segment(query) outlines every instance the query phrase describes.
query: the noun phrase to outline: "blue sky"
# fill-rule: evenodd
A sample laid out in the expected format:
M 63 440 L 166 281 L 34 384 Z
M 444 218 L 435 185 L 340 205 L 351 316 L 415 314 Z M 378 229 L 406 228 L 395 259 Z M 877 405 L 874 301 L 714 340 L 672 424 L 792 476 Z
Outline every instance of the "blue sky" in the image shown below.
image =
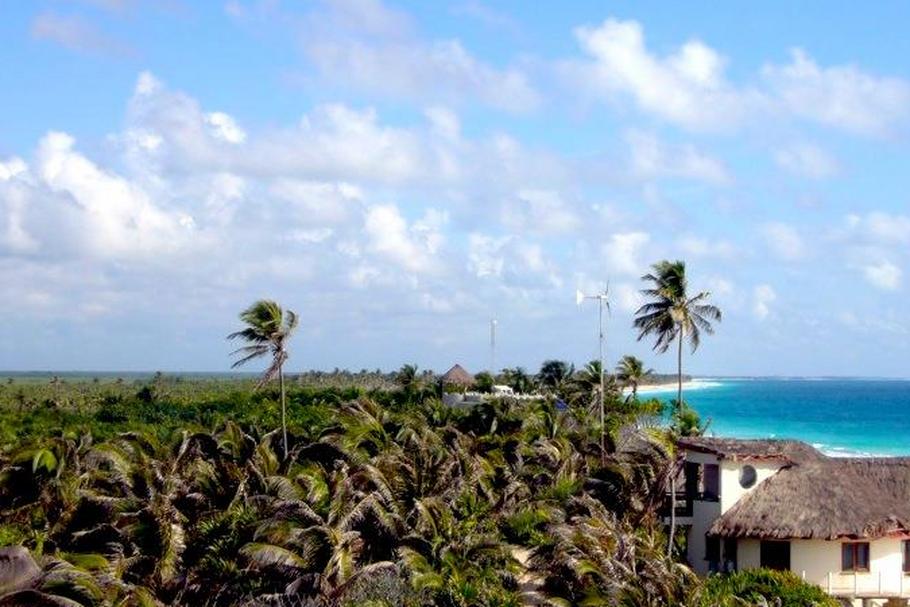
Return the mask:
M 526 2 L 233 1 L 50 0 L 0 3 L 0 279 L 3 283 L 0 369 L 224 370 L 238 311 L 259 297 L 273 297 L 302 315 L 290 363 L 295 368 L 395 368 L 408 361 L 441 371 L 457 360 L 474 371 L 488 364 L 488 320 L 499 319 L 499 364 L 535 368 L 552 356 L 582 363 L 596 355 L 596 309 L 574 306 L 574 290 L 592 291 L 609 281 L 614 302 L 608 328 L 608 356 L 636 353 L 658 370 L 672 370 L 672 357 L 656 355 L 630 329 L 642 273 L 662 257 L 687 260 L 693 288 L 709 290 L 726 317 L 686 366 L 693 374 L 908 375 L 907 277 L 910 235 L 906 162 L 910 121 L 910 41 L 903 31 L 910 9 L 896 1 L 863 8 L 850 3 L 687 4 L 683 11 L 657 2 L 574 2 L 529 9 Z

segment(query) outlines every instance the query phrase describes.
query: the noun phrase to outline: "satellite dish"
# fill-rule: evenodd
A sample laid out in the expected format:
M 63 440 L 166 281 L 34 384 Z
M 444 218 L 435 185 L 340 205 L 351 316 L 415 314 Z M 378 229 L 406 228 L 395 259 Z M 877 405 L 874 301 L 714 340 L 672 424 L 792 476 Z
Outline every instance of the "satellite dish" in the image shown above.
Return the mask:
M 576 297 L 575 295 L 576 303 L 577 305 L 581 305 L 581 304 L 585 298 L 585 296 L 581 290 L 577 288 L 576 293 Z

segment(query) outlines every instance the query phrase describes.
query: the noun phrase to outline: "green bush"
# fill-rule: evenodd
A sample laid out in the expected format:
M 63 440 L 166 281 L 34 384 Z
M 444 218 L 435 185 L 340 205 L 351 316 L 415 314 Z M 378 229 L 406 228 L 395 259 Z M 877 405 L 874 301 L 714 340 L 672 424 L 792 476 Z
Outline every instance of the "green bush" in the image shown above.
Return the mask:
M 840 603 L 823 591 L 820 587 L 806 582 L 792 572 L 763 569 L 754 569 L 728 574 L 720 574 L 712 576 L 706 580 L 698 605 L 702 607 L 741 607 L 744 602 L 750 605 L 779 605 L 779 607 L 839 607 Z

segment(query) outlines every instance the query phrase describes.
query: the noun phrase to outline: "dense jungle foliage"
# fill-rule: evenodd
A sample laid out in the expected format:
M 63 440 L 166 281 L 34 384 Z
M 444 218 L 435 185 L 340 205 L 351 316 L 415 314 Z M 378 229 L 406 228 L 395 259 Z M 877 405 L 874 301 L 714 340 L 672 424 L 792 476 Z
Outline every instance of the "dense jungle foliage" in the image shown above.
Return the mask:
M 613 381 L 608 385 L 605 451 L 601 451 L 593 374 L 583 370 L 545 381 L 536 376 L 541 397 L 529 400 L 487 400 L 468 409 L 442 406 L 437 385 L 413 369 L 405 369 L 386 387 L 304 385 L 293 379 L 288 392 L 289 455 L 282 458 L 277 391 L 253 389 L 254 379 L 175 378 L 160 375 L 146 380 L 13 380 L 0 386 L 0 547 L 0 605 L 255 605 L 370 606 L 657 605 L 759 604 L 768 597 L 745 584 L 703 582 L 674 554 L 668 557 L 666 531 L 659 514 L 673 462 L 673 435 L 700 431 L 698 416 L 688 408 L 661 418 L 661 403 L 624 396 Z

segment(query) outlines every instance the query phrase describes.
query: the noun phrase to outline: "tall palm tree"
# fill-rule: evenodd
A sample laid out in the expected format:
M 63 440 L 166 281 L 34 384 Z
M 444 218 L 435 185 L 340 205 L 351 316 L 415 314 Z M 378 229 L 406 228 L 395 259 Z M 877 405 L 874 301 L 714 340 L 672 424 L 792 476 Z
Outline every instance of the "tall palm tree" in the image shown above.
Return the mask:
M 232 368 L 236 368 L 250 361 L 271 354 L 272 360 L 257 384 L 257 388 L 262 386 L 277 376 L 280 388 L 281 415 L 284 457 L 287 457 L 288 451 L 286 412 L 286 399 L 283 366 L 288 357 L 286 344 L 298 323 L 298 315 L 290 310 L 284 311 L 279 304 L 271 300 L 259 300 L 241 313 L 239 318 L 248 326 L 227 336 L 228 340 L 241 339 L 248 344 L 234 351 L 230 355 L 240 355 L 239 359 L 232 364 Z
M 625 355 L 620 361 L 616 368 L 616 374 L 617 378 L 623 386 L 631 388 L 631 397 L 633 400 L 637 398 L 637 392 L 639 385 L 644 378 L 654 372 L 653 369 L 645 369 L 643 360 L 631 355 Z
M 711 321 L 720 321 L 722 317 L 720 309 L 706 302 L 711 294 L 705 290 L 689 298 L 685 263 L 678 260 L 674 262 L 664 260 L 652 265 L 653 273 L 646 274 L 641 278 L 650 285 L 640 292 L 650 300 L 636 311 L 634 326 L 639 330 L 638 341 L 649 335 L 657 338 L 653 348 L 663 354 L 676 341 L 677 345 L 678 387 L 676 407 L 681 410 L 684 405 L 682 397 L 682 352 L 684 338 L 689 341 L 692 353 L 699 347 L 701 331 L 711 335 L 714 331 Z M 676 472 L 675 465 L 669 477 L 671 498 L 668 553 L 672 552 L 676 526 L 675 509 L 675 484 Z
M 648 288 L 642 289 L 641 293 L 650 300 L 635 312 L 634 327 L 639 330 L 638 341 L 650 335 L 656 338 L 654 349 L 662 353 L 667 351 L 673 342 L 677 342 L 678 387 L 677 406 L 682 405 L 682 355 L 683 341 L 687 339 L 693 352 L 698 348 L 702 331 L 710 335 L 715 331 L 710 321 L 721 321 L 722 315 L 719 307 L 706 303 L 711 294 L 705 290 L 689 298 L 685 262 L 664 260 L 652 265 L 653 272 L 643 276 L 642 280 L 650 284 Z

